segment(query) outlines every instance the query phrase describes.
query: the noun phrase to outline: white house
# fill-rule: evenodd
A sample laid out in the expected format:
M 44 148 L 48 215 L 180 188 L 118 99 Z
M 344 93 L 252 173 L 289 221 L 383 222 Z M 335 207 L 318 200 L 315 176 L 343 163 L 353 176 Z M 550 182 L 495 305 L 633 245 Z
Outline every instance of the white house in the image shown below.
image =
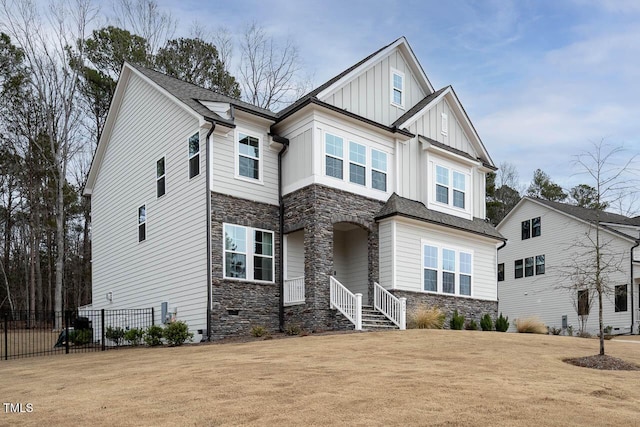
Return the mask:
M 125 63 L 85 189 L 92 202 L 93 280 L 93 308 L 155 307 L 160 322 L 162 302 L 176 318 L 187 321 L 200 338 L 216 338 L 245 333 L 255 324 L 276 330 L 292 323 L 313 330 L 360 327 L 363 321 L 360 299 L 403 328 L 404 305 L 438 304 L 450 312 L 457 309 L 471 319 L 497 311 L 496 269 L 498 248 L 505 240 L 485 219 L 485 175 L 496 168 L 451 85 L 435 91 L 404 36 L 375 52 L 276 114 L 139 66 Z
M 576 269 L 592 268 L 595 258 L 595 223 L 598 218 L 601 225 L 600 242 L 602 249 L 602 264 L 611 266 L 604 271 L 609 290 L 604 297 L 603 306 L 604 326 L 611 326 L 614 334 L 631 333 L 637 333 L 639 316 L 640 250 L 636 249 L 640 235 L 640 219 L 544 200 L 525 197 L 496 227 L 508 240 L 508 244 L 498 252 L 498 282 L 499 310 L 510 318 L 513 331 L 515 319 L 537 316 L 549 327 L 561 328 L 571 326 L 576 334 L 581 328 L 581 318 L 586 332 L 593 334 L 598 332 L 598 307 L 597 294 L 584 286 L 573 286 L 580 283 L 580 276 Z

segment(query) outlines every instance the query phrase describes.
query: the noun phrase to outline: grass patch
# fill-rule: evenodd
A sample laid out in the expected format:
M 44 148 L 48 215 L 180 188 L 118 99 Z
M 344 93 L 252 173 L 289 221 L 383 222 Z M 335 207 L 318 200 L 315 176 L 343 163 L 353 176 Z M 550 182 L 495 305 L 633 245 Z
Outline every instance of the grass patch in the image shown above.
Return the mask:
M 437 307 L 418 306 L 418 307 L 411 310 L 407 317 L 407 327 L 411 329 L 442 329 L 445 321 L 445 314 Z
M 516 319 L 516 326 L 517 332 L 522 333 L 544 334 L 548 333 L 547 327 L 536 317 L 527 317 L 529 318 Z

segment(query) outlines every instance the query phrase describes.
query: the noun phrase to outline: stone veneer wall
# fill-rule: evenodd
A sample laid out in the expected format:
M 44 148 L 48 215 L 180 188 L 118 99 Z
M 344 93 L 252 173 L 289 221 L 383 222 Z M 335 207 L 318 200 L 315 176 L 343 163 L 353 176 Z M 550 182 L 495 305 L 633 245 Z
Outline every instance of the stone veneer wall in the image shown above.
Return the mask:
M 363 304 L 372 304 L 373 282 L 379 279 L 379 255 L 378 226 L 374 219 L 384 203 L 379 201 L 318 184 L 313 184 L 289 194 L 284 197 L 285 210 L 284 221 L 285 234 L 299 230 L 304 230 L 305 259 L 304 264 L 306 301 L 304 305 L 285 307 L 285 323 L 299 325 L 305 329 L 313 331 L 343 329 L 351 329 L 355 327 L 339 313 L 329 308 L 329 278 L 334 270 L 333 257 L 333 224 L 341 222 L 357 224 L 368 231 L 368 280 L 370 301 L 363 301 Z
M 423 304 L 428 307 L 437 306 L 446 314 L 444 329 L 450 329 L 450 320 L 455 310 L 465 318 L 465 325 L 468 320 L 475 320 L 479 328 L 481 317 L 488 312 L 495 321 L 498 315 L 498 301 L 493 301 L 481 300 L 469 298 L 465 298 L 446 295 L 395 290 L 389 290 L 398 298 L 403 297 L 407 298 L 407 316 L 409 317 L 411 310 Z
M 212 212 L 212 294 L 211 325 L 212 339 L 218 339 L 230 336 L 249 335 L 253 326 L 263 326 L 273 333 L 279 330 L 279 287 L 277 282 L 279 269 L 278 256 L 280 243 L 279 232 L 279 207 L 212 192 L 211 196 Z M 273 283 L 264 283 L 227 279 L 223 279 L 223 223 L 227 223 L 274 231 L 274 252 L 275 266 Z

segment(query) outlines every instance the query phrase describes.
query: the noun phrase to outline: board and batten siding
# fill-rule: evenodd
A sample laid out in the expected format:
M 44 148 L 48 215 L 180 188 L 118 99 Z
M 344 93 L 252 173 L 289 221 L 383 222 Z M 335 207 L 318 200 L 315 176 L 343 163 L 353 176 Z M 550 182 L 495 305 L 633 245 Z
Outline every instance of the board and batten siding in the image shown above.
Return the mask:
M 326 95 L 321 100 L 337 107 L 386 125 L 390 125 L 412 107 L 426 96 L 424 92 L 400 51 L 396 49 L 365 71 L 333 92 Z M 391 76 L 392 68 L 404 74 L 404 109 L 391 104 Z
M 110 140 L 101 142 L 108 144 L 96 180 L 92 195 L 92 309 L 155 308 L 155 322 L 159 325 L 161 302 L 167 302 L 170 308 L 177 308 L 177 319 L 188 322 L 191 332 L 206 328 L 207 284 L 206 273 L 206 210 L 204 142 L 207 130 L 199 128 L 198 120 L 134 73 L 131 73 L 117 115 Z M 189 180 L 188 138 L 196 132 L 200 132 L 200 175 Z M 156 198 L 156 161 L 165 156 L 166 195 Z M 146 240 L 138 243 L 138 208 L 146 203 Z M 105 297 L 109 291 L 114 298 L 109 302 Z
M 577 242 L 583 242 L 590 226 L 573 218 L 525 199 L 508 218 L 499 225 L 498 229 L 508 240 L 507 246 L 498 252 L 498 263 L 505 263 L 505 280 L 498 283 L 499 295 L 499 310 L 509 317 L 511 325 L 510 330 L 515 330 L 515 319 L 536 316 L 549 327 L 562 327 L 562 315 L 567 315 L 569 325 L 573 326 L 575 333 L 579 328 L 579 320 L 574 302 L 575 298 L 570 291 L 561 287 L 571 283 L 568 275 L 576 257 L 583 249 L 576 246 Z M 609 233 L 602 232 L 601 237 L 620 258 L 622 271 L 612 272 L 609 276 L 611 286 L 629 284 L 629 260 L 631 243 Z M 615 312 L 614 295 L 608 295 L 604 297 L 603 308 L 604 324 L 617 328 L 614 333 L 628 332 L 631 324 L 630 297 L 628 297 L 628 308 L 626 312 Z M 545 255 L 545 274 L 526 277 L 515 279 L 515 260 L 538 256 Z M 541 217 L 541 236 L 521 240 L 521 222 L 537 217 Z M 598 331 L 598 311 L 597 296 L 595 296 L 587 323 L 587 330 L 592 334 Z M 632 289 L 628 288 L 628 296 Z
M 497 297 L 496 280 L 496 242 L 481 237 L 475 238 L 473 234 L 459 232 L 422 222 L 397 217 L 383 221 L 380 228 L 386 230 L 380 233 L 380 253 L 381 258 L 380 269 L 381 285 L 388 289 L 392 288 L 390 282 L 381 279 L 391 277 L 393 273 L 389 271 L 391 263 L 382 261 L 382 257 L 391 252 L 391 245 L 395 242 L 395 289 L 416 292 L 423 292 L 423 243 L 432 243 L 442 247 L 462 250 L 472 253 L 472 291 L 471 298 L 495 301 Z M 395 223 L 395 240 L 393 231 L 393 225 L 391 230 L 386 229 L 388 223 Z
M 236 118 L 235 122 L 237 127 L 224 137 L 213 134 L 212 157 L 211 189 L 215 192 L 236 197 L 273 205 L 278 205 L 278 150 L 269 147 L 269 127 Z M 238 176 L 237 172 L 238 158 L 237 144 L 238 134 L 243 133 L 260 138 L 261 156 L 261 180 L 254 180 Z

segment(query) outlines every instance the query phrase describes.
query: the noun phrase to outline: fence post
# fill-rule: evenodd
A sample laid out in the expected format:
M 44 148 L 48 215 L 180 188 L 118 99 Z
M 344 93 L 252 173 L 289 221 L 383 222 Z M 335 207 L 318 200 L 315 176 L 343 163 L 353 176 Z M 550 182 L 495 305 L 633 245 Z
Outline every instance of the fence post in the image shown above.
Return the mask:
M 155 325 L 155 322 L 154 318 L 155 320 L 154 311 L 154 307 L 152 307 L 151 310 L 151 324 L 152 326 Z
M 8 360 L 8 313 L 4 313 L 4 336 L 5 360 Z
M 105 310 L 101 308 L 101 350 L 104 351 L 106 350 L 105 341 Z
M 360 293 L 356 293 L 355 295 L 356 299 L 355 316 L 356 323 L 355 326 L 355 330 L 362 330 L 362 294 Z
M 398 300 L 400 300 L 400 322 L 399 329 L 402 330 L 406 330 L 406 297 L 402 297 Z
M 69 312 L 67 311 L 63 311 L 64 320 L 65 328 L 65 338 L 66 336 L 65 343 L 65 353 L 68 354 L 69 352 L 69 343 L 70 339 L 69 328 Z

